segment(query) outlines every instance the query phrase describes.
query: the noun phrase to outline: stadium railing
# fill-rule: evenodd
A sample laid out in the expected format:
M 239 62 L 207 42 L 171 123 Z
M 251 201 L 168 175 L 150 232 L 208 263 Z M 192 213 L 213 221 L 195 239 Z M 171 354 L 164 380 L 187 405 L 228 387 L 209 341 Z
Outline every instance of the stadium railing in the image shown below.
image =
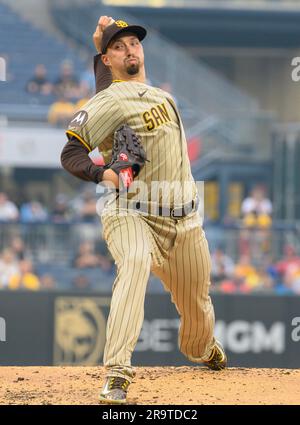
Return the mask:
M 95 244 L 102 240 L 101 231 L 102 227 L 98 220 L 92 223 L 78 222 L 79 221 L 56 223 L 49 222 L 41 223 L 0 223 L 0 252 L 9 247 L 13 237 L 21 237 L 30 255 L 36 263 L 47 264 L 65 265 L 71 263 L 81 242 L 89 240 Z M 211 252 L 219 247 L 236 262 L 243 251 L 242 245 L 247 247 L 253 261 L 258 265 L 265 255 L 271 257 L 275 260 L 282 258 L 284 247 L 288 244 L 294 246 L 300 253 L 300 222 L 273 222 L 272 228 L 245 228 L 239 221 L 229 226 L 208 223 L 204 225 Z

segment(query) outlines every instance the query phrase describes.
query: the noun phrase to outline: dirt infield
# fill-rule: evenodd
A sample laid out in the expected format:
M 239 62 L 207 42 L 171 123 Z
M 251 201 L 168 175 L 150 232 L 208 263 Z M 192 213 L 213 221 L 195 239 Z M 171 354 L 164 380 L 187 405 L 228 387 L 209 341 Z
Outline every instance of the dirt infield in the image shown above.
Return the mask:
M 198 405 L 231 404 L 300 404 L 300 370 L 278 369 L 256 369 L 232 368 L 219 372 L 214 372 L 202 367 L 140 367 L 136 369 L 137 375 L 129 390 L 128 400 L 130 404 L 172 404 L 183 405 L 194 404 Z M 71 404 L 79 404 L 83 405 L 98 404 L 97 397 L 101 387 L 105 369 L 101 367 L 1 367 L 0 394 L 0 404 Z

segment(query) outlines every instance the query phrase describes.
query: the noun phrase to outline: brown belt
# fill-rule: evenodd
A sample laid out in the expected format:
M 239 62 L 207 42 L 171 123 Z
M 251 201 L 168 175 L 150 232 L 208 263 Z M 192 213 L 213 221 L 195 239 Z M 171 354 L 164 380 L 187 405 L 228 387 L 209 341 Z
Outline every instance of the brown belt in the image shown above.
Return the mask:
M 156 207 L 152 205 L 152 209 L 147 202 L 138 202 L 140 201 L 135 202 L 134 210 L 140 212 L 151 215 L 156 215 L 176 218 L 177 217 L 184 217 L 188 215 L 192 212 L 197 210 L 199 205 L 199 199 L 198 197 L 190 202 L 179 207 L 172 208 L 161 206 Z

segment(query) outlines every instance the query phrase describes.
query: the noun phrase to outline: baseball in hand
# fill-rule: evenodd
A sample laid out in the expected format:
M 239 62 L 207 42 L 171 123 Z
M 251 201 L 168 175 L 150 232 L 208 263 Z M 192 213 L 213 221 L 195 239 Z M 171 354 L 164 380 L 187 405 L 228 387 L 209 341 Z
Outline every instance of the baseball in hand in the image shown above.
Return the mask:
M 96 49 L 98 53 L 101 53 L 101 44 L 103 32 L 108 25 L 110 25 L 116 21 L 111 17 L 105 16 L 101 16 L 99 19 L 97 26 L 93 35 L 93 41 Z
M 106 29 L 105 28 L 115 22 L 115 21 L 112 17 L 102 16 L 101 16 L 99 20 L 98 25 L 99 25 L 102 32 Z

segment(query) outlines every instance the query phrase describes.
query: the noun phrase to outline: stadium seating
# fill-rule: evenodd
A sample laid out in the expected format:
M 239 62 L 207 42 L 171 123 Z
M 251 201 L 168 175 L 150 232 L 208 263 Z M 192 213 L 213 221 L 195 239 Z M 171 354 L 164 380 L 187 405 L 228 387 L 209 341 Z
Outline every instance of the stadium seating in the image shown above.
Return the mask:
M 72 61 L 78 74 L 84 69 L 84 62 L 79 59 L 76 51 L 71 48 L 57 39 L 32 26 L 30 23 L 26 22 L 6 5 L 0 4 L 0 56 L 7 58 L 7 83 L 1 83 L 0 104 L 29 104 L 34 105 L 43 103 L 47 105 L 53 102 L 53 96 L 33 96 L 25 92 L 26 84 L 33 74 L 36 64 L 42 63 L 46 66 L 49 78 L 52 82 L 56 79 L 59 72 L 59 67 L 61 62 L 67 59 Z M 7 40 L 11 41 L 7 45 Z

